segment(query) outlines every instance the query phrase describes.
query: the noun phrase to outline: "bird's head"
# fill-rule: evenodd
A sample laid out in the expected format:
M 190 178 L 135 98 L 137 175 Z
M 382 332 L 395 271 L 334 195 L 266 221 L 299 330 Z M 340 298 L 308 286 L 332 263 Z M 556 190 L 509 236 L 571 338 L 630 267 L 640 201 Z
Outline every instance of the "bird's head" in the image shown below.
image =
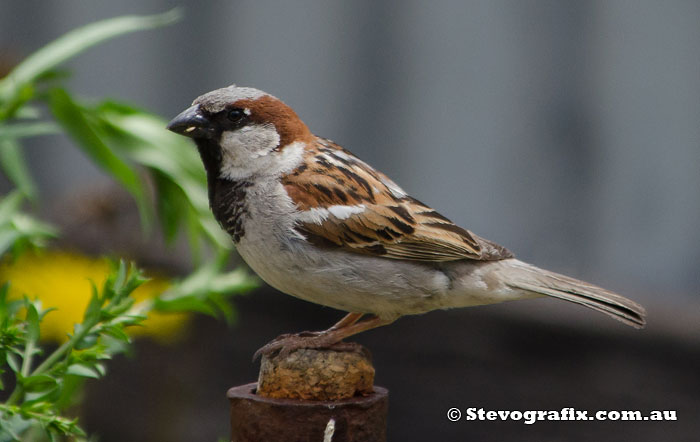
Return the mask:
M 168 124 L 167 129 L 195 140 L 208 173 L 214 177 L 235 180 L 244 179 L 256 175 L 278 175 L 295 167 L 302 153 L 304 144 L 313 138 L 311 132 L 292 109 L 280 100 L 260 90 L 232 85 L 228 87 L 212 91 L 197 98 L 190 107 L 178 115 Z

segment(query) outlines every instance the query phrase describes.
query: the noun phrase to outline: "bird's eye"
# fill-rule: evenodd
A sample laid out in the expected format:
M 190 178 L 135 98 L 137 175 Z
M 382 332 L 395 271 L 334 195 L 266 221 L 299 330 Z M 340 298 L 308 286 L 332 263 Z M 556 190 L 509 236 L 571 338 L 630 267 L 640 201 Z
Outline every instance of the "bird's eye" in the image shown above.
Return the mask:
M 228 112 L 227 117 L 231 122 L 236 123 L 240 123 L 246 116 L 245 112 L 241 109 L 233 109 Z

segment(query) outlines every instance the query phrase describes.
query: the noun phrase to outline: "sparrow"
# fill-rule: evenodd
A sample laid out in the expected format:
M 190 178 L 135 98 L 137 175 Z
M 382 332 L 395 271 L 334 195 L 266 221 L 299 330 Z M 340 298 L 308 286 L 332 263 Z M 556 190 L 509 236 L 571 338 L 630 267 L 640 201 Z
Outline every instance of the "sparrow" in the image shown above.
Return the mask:
M 203 94 L 167 125 L 168 130 L 194 139 L 206 172 L 210 207 L 221 227 L 230 234 L 240 256 L 266 282 L 283 293 L 349 313 L 326 331 L 282 335 L 261 348 L 258 353 L 290 352 L 298 348 L 327 348 L 354 334 L 392 323 L 401 316 L 426 313 L 432 310 L 474 306 L 547 296 L 575 303 L 603 313 L 633 327 L 644 328 L 646 312 L 642 306 L 618 294 L 573 278 L 545 270 L 516 259 L 508 249 L 466 230 L 427 205 L 410 196 L 392 180 L 334 142 L 314 135 L 292 109 L 276 97 L 254 88 L 231 86 Z

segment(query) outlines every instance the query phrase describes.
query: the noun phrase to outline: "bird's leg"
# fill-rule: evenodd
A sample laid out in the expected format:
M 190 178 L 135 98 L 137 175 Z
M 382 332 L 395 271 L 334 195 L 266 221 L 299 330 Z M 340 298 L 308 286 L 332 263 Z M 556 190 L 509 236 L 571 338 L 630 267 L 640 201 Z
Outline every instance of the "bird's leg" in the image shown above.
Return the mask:
M 275 339 L 258 350 L 254 356 L 254 360 L 261 355 L 265 354 L 267 355 L 279 351 L 282 356 L 287 355 L 296 349 L 305 348 L 328 348 L 348 337 L 364 331 L 392 323 L 396 318 L 387 319 L 376 316 L 360 322 L 357 321 L 364 315 L 360 313 L 350 313 L 332 327 L 324 331 L 318 332 L 304 332 L 296 334 L 288 334 L 282 335 Z
M 305 331 L 297 333 L 291 334 L 284 334 L 277 337 L 272 342 L 292 336 L 303 337 L 312 337 L 321 335 L 328 332 L 332 330 L 336 330 L 342 328 L 355 324 L 364 314 L 362 313 L 349 313 L 328 329 L 321 331 Z
M 362 313 L 349 313 L 327 330 L 329 331 L 332 330 L 336 330 L 342 328 L 355 324 L 364 314 Z

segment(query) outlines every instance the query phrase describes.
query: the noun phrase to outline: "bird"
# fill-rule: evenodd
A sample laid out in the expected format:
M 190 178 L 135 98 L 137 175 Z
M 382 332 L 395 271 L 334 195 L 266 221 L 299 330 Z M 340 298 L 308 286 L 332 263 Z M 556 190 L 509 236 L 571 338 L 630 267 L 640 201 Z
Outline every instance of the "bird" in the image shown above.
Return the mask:
M 331 140 L 314 135 L 293 109 L 276 97 L 255 88 L 232 85 L 203 94 L 167 124 L 166 129 L 194 140 L 206 173 L 210 207 L 221 228 L 230 235 L 240 256 L 257 275 L 273 288 L 295 297 L 348 313 L 328 330 L 281 335 L 261 348 L 256 354 L 288 353 L 301 348 L 329 348 L 358 333 L 389 324 L 403 316 L 426 313 L 434 310 L 466 307 L 548 296 L 578 304 L 606 314 L 634 328 L 644 328 L 647 314 L 641 305 L 609 290 L 520 261 L 508 249 L 459 226 L 429 206 L 412 197 L 387 176 Z

